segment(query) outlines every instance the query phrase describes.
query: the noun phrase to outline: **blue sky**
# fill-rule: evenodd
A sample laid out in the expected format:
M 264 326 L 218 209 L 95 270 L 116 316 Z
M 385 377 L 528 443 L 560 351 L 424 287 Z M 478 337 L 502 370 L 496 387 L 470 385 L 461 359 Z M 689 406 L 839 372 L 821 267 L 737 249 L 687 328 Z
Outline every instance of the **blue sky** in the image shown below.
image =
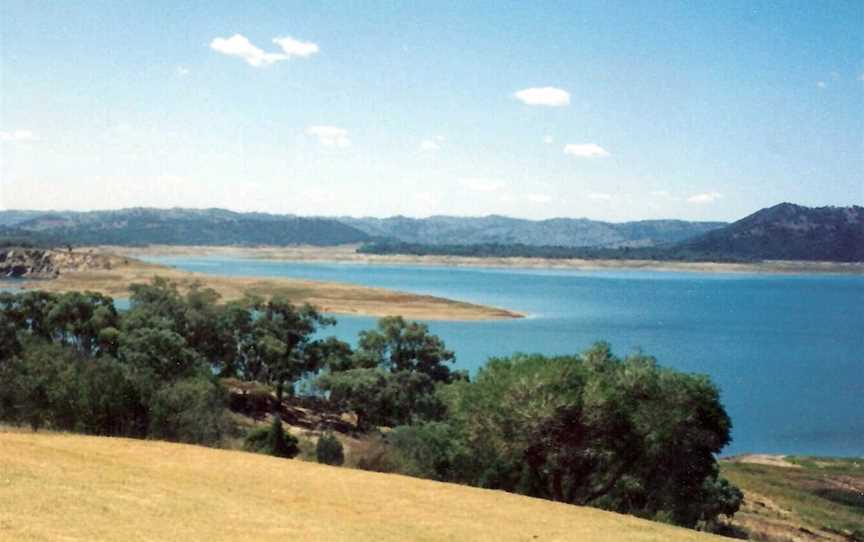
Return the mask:
M 483 215 L 493 213 L 532 218 L 562 216 L 622 220 L 664 217 L 731 220 L 785 200 L 808 205 L 864 204 L 864 2 L 402 2 L 187 2 L 52 2 L 33 0 L 0 3 L 0 208 L 93 209 L 145 206 L 215 207 L 308 215 Z

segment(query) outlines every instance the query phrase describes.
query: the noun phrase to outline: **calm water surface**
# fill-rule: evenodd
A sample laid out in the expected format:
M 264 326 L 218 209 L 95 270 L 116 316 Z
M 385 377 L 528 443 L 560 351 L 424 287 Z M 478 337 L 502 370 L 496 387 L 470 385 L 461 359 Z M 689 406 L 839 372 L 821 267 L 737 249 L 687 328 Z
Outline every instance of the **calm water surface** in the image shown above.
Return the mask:
M 508 355 L 516 351 L 561 354 L 580 352 L 599 339 L 608 340 L 620 356 L 639 348 L 657 357 L 661 364 L 690 372 L 707 373 L 720 386 L 724 403 L 734 422 L 733 442 L 723 453 L 730 454 L 748 452 L 842 455 L 864 455 L 864 277 L 815 275 L 797 276 L 631 271 L 573 271 L 397 266 L 303 263 L 205 257 L 201 258 L 161 258 L 153 260 L 192 271 L 240 276 L 281 276 L 347 282 L 441 296 L 503 307 L 531 314 L 528 319 L 490 322 L 429 322 L 431 330 L 442 337 L 457 356 L 457 367 L 475 371 L 491 356 Z M 342 316 L 332 334 L 352 342 L 360 330 L 375 326 L 373 318 Z
M 733 441 L 723 454 L 748 452 L 864 456 L 864 277 L 815 275 L 800 276 L 631 271 L 567 271 L 301 263 L 207 257 L 203 258 L 150 258 L 156 262 L 198 272 L 240 276 L 291 277 L 345 282 L 441 296 L 513 309 L 532 315 L 527 319 L 489 322 L 428 322 L 432 331 L 442 337 L 457 356 L 456 366 L 474 372 L 491 356 L 502 356 L 517 352 L 564 354 L 580 352 L 599 339 L 608 340 L 620 356 L 639 348 L 657 357 L 661 364 L 685 371 L 709 374 L 722 390 L 722 400 L 734 423 Z M 359 331 L 375 326 L 374 318 L 338 316 L 339 324 L 328 333 L 353 343 Z

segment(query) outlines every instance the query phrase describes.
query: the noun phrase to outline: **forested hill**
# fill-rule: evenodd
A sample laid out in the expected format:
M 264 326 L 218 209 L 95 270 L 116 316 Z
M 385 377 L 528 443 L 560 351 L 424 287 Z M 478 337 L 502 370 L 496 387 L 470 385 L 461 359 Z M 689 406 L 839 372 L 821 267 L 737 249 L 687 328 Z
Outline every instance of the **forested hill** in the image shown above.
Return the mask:
M 374 237 L 404 243 L 438 245 L 508 245 L 578 247 L 644 247 L 677 242 L 727 225 L 722 222 L 691 222 L 680 220 L 651 220 L 615 223 L 585 219 L 559 218 L 538 221 L 491 215 L 483 217 L 434 216 L 420 219 L 400 216 L 385 218 L 339 218 L 342 222 L 357 228 Z
M 401 217 L 379 218 L 334 218 L 242 213 L 216 209 L 199 210 L 134 208 L 115 211 L 69 212 L 0 211 L 0 244 L 28 244 L 37 246 L 57 244 L 86 245 L 90 244 L 257 245 L 328 245 L 366 243 L 363 252 L 568 258 L 729 261 L 796 260 L 850 262 L 864 262 L 864 206 L 807 208 L 787 202 L 761 210 L 734 223 L 657 220 L 618 223 L 562 218 L 537 221 L 498 216 L 476 217 L 435 216 L 423 219 Z
M 583 219 L 559 218 L 538 221 L 497 216 L 475 217 L 436 216 L 419 219 L 398 216 L 387 218 L 351 218 L 303 217 L 257 213 L 239 213 L 217 209 L 202 210 L 134 208 L 114 211 L 70 212 L 0 211 L 0 237 L 29 239 L 32 243 L 109 244 L 284 245 L 300 244 L 329 245 L 366 242 L 372 239 L 435 245 L 458 244 L 480 245 L 484 244 L 575 247 L 649 247 L 676 242 L 722 227 L 723 222 L 691 222 L 679 220 L 653 220 L 613 223 Z
M 859 206 L 810 208 L 787 203 L 783 203 L 760 211 L 733 223 L 683 241 L 652 245 L 578 246 L 555 244 L 552 239 L 545 245 L 494 242 L 471 244 L 462 240 L 446 244 L 423 243 L 389 240 L 368 243 L 361 247 L 360 252 L 379 254 L 445 255 L 479 257 L 527 257 L 532 258 L 685 261 L 746 262 L 769 260 L 824 261 L 833 262 L 864 262 L 864 208 Z
M 313 218 L 255 213 L 240 213 L 216 209 L 199 210 L 134 208 L 115 211 L 37 213 L 16 211 L 0 211 L 0 236 L 10 238 L 26 238 L 38 243 L 51 243 L 83 245 L 100 244 L 134 245 L 139 244 L 203 245 L 281 245 L 306 244 L 323 246 L 363 242 L 371 238 L 368 234 L 333 219 Z
M 788 203 L 782 203 L 775 206 L 761 210 L 727 226 L 675 245 L 676 250 L 704 255 L 709 258 L 714 255 L 729 256 L 742 259 L 832 261 L 845 262 L 864 262 L 864 206 L 810 208 Z

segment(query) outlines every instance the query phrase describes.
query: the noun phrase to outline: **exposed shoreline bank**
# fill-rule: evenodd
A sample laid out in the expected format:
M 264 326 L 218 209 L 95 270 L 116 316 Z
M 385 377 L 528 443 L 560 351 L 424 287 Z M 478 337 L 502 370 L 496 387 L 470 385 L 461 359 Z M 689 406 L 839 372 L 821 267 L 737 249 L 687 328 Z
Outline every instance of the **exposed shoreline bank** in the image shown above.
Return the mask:
M 749 263 L 700 262 L 674 262 L 647 260 L 606 260 L 554 259 L 515 257 L 509 258 L 485 257 L 388 255 L 361 254 L 356 252 L 357 245 L 343 245 L 330 247 L 302 246 L 277 247 L 273 246 L 248 247 L 238 246 L 200 246 L 151 245 L 140 247 L 118 246 L 103 246 L 91 247 L 97 252 L 119 254 L 135 257 L 199 257 L 214 256 L 306 262 L 433 266 L 578 270 L 639 270 L 711 273 L 800 274 L 827 274 L 864 275 L 864 263 L 817 262 L 801 261 L 772 261 Z
M 105 265 L 98 268 L 76 269 L 63 269 L 55 279 L 17 279 L 13 285 L 18 288 L 59 292 L 90 290 L 117 298 L 129 297 L 129 284 L 150 282 L 155 276 L 163 277 L 177 283 L 181 292 L 196 284 L 213 289 L 221 295 L 224 302 L 243 298 L 247 293 L 265 298 L 276 295 L 283 295 L 297 305 L 308 303 L 327 313 L 376 317 L 400 315 L 408 319 L 461 321 L 500 320 L 523 318 L 524 314 L 513 311 L 438 297 L 351 284 L 276 277 L 230 277 L 185 271 L 170 267 L 141 261 L 129 255 L 121 255 L 103 250 L 93 250 L 105 261 Z

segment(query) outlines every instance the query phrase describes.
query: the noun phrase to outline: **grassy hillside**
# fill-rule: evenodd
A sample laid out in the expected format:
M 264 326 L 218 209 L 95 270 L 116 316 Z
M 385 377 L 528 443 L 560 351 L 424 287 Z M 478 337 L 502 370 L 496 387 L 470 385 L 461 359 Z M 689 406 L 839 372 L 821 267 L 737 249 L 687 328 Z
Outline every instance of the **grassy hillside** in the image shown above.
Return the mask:
M 325 466 L 246 453 L 159 442 L 69 435 L 0 432 L 0 539 L 5 540 L 242 540 L 506 540 L 677 541 L 722 540 L 722 538 L 588 508 L 581 508 L 498 492 L 390 475 Z
M 839 542 L 864 541 L 864 459 L 815 458 L 799 457 L 765 456 L 755 455 L 721 461 L 722 474 L 745 492 L 745 504 L 734 518 L 733 523 L 749 531 L 751 539 L 769 542 L 804 541 L 834 541 Z

